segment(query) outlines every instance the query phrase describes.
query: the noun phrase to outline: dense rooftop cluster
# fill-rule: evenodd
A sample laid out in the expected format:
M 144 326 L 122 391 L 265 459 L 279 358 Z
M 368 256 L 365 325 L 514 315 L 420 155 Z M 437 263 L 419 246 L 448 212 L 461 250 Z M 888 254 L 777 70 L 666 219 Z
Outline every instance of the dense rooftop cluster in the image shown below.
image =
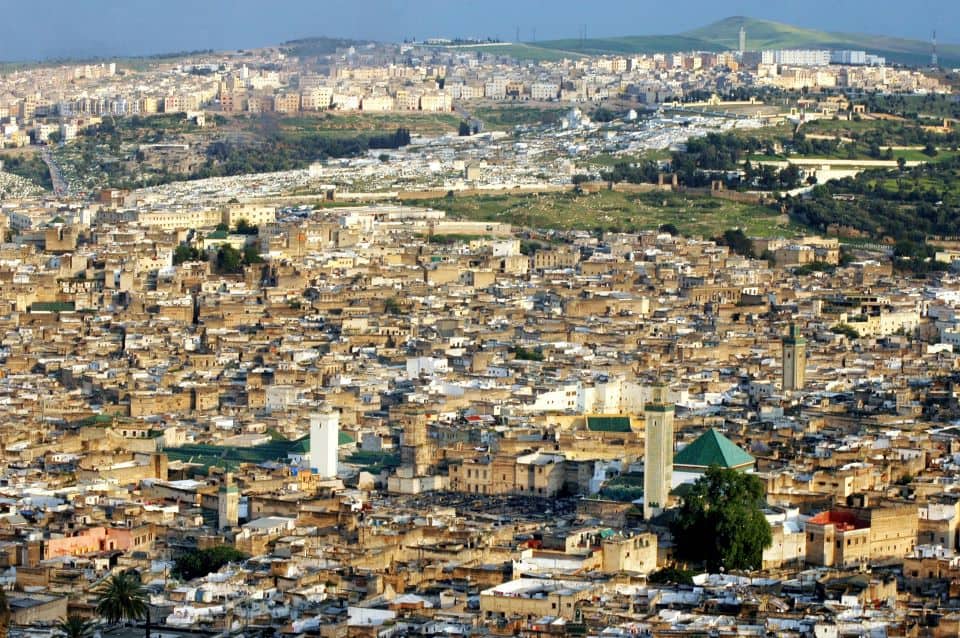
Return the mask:
M 73 612 L 91 615 L 99 581 L 120 569 L 140 570 L 155 620 L 175 627 L 226 629 L 238 620 L 296 636 L 338 630 L 374 635 L 456 633 L 584 633 L 673 635 L 736 626 L 799 636 L 867 621 L 889 633 L 921 622 L 909 604 L 919 594 L 952 595 L 960 501 L 954 494 L 956 278 L 948 273 L 921 282 L 896 275 L 883 255 L 858 250 L 842 258 L 835 239 L 754 240 L 753 253 L 772 255 L 771 262 L 744 257 L 717 243 L 654 232 L 632 234 L 544 231 L 448 219 L 440 210 L 390 205 L 281 210 L 264 204 L 130 205 L 106 197 L 100 204 L 27 199 L 4 209 L 17 235 L 0 249 L 4 377 L 0 378 L 5 513 L 0 518 L 16 622 L 39 624 Z M 761 479 L 773 541 L 751 576 L 695 575 L 692 585 L 665 585 L 656 575 L 675 562 L 670 517 L 691 484 L 717 465 Z M 651 418 L 670 406 L 667 489 L 666 502 L 641 508 L 654 468 L 646 451 Z M 336 472 L 316 472 L 312 425 L 318 413 L 334 414 Z M 234 562 L 184 570 L 185 557 L 222 544 L 237 549 Z M 234 272 L 220 271 L 224 250 L 256 255 Z

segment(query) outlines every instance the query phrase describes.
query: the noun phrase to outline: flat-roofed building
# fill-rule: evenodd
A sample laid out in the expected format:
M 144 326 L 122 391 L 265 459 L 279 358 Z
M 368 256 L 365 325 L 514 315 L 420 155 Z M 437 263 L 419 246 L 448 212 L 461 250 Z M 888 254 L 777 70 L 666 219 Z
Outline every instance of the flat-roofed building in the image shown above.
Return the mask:
M 586 581 L 521 578 L 481 591 L 480 596 L 480 609 L 487 619 L 553 615 L 569 619 L 574 618 L 578 603 L 590 599 L 597 590 L 597 585 Z

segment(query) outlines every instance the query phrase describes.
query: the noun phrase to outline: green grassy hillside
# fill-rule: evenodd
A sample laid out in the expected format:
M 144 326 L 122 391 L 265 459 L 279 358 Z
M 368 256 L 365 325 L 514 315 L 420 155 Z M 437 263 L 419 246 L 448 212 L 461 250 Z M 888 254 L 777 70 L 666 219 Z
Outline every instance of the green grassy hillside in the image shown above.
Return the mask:
M 631 36 L 606 38 L 570 39 L 552 40 L 537 43 L 536 47 L 555 50 L 561 50 L 590 55 L 605 54 L 622 54 L 666 52 L 696 50 L 709 51 L 721 51 L 724 47 L 709 41 L 685 35 L 668 35 L 666 36 Z
M 747 47 L 751 50 L 778 48 L 816 48 L 865 50 L 871 53 L 885 56 L 889 61 L 911 65 L 926 65 L 930 59 L 930 44 L 924 41 L 864 34 L 836 33 L 798 27 L 772 21 L 737 16 L 724 19 L 700 28 L 680 34 L 661 36 L 633 36 L 580 39 L 572 38 L 486 48 L 487 52 L 507 54 L 523 59 L 549 60 L 580 55 L 626 54 L 683 51 L 720 51 L 738 48 L 740 25 L 744 26 L 747 33 Z M 940 61 L 943 66 L 960 66 L 960 45 L 942 43 L 937 46 Z
M 892 61 L 906 64 L 923 65 L 930 61 L 930 43 L 924 41 L 864 34 L 835 33 L 797 27 L 777 22 L 738 16 L 724 19 L 703 27 L 687 32 L 681 35 L 710 42 L 726 49 L 733 49 L 738 46 L 740 25 L 745 26 L 748 50 L 779 48 L 804 48 L 861 49 L 886 57 Z M 942 64 L 948 66 L 960 65 L 960 45 L 950 44 L 938 44 L 938 53 Z
M 520 60 L 528 60 L 536 62 L 545 61 L 549 62 L 572 58 L 581 57 L 583 52 L 561 50 L 542 47 L 536 44 L 526 43 L 508 43 L 510 44 L 487 45 L 481 47 L 468 45 L 448 47 L 466 51 L 474 51 L 490 55 L 497 55 L 508 56 Z
M 667 35 L 665 36 L 633 36 L 602 38 L 591 38 L 582 40 L 573 38 L 543 41 L 532 43 L 507 43 L 500 45 L 487 45 L 481 46 L 469 45 L 455 46 L 450 48 L 476 51 L 492 55 L 507 55 L 521 60 L 544 61 L 552 61 L 589 55 L 622 54 L 648 54 L 652 53 L 696 50 L 705 51 L 719 51 L 725 48 L 714 43 L 682 35 Z

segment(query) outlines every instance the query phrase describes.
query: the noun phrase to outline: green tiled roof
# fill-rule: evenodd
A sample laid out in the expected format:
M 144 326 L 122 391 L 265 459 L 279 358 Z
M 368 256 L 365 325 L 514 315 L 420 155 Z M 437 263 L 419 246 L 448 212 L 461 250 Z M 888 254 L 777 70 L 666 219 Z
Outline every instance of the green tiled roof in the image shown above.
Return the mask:
M 304 454 L 309 453 L 310 449 L 309 440 L 309 435 L 308 435 L 294 441 L 293 442 L 288 451 L 295 454 Z M 341 446 L 355 442 L 354 438 L 342 431 L 338 431 L 338 445 Z
M 754 458 L 715 429 L 710 429 L 674 456 L 674 466 L 705 467 L 715 465 L 725 468 L 740 468 L 751 465 L 755 462 Z
M 29 312 L 72 312 L 75 310 L 75 306 L 74 302 L 70 301 L 68 302 L 35 302 L 30 305 Z
M 625 416 L 587 416 L 587 428 L 592 431 L 607 432 L 621 432 L 626 433 L 631 432 L 630 422 L 630 418 Z
M 284 439 L 276 440 L 250 447 L 235 447 L 206 444 L 190 444 L 165 450 L 171 460 L 193 461 L 207 466 L 212 465 L 224 466 L 234 468 L 241 463 L 262 463 L 270 461 L 283 462 L 287 460 L 288 454 L 305 454 L 309 452 L 309 435 L 294 441 Z M 355 442 L 351 436 L 341 431 L 339 435 L 339 446 Z

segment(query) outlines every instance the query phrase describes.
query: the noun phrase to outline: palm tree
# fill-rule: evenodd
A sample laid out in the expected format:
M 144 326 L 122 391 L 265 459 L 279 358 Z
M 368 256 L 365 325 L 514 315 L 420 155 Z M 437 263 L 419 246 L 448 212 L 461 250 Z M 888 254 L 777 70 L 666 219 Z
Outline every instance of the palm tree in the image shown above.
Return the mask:
M 135 573 L 125 572 L 111 576 L 98 587 L 96 612 L 111 624 L 115 624 L 128 620 L 136 620 L 148 618 L 147 594 Z
M 55 628 L 55 635 L 59 638 L 93 638 L 96 623 L 85 619 L 78 615 L 71 614 L 59 621 Z

